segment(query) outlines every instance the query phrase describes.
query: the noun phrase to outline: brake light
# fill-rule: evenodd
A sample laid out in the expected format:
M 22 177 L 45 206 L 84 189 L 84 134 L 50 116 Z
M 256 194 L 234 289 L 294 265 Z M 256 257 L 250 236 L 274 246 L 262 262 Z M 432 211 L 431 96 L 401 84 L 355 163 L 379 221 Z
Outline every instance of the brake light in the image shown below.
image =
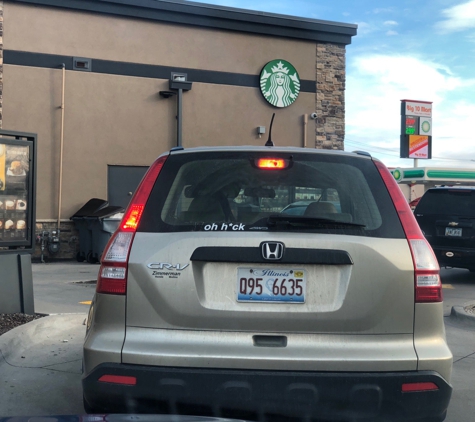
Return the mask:
M 136 385 L 137 381 L 136 377 L 131 376 L 111 375 L 103 375 L 99 378 L 98 382 L 104 382 L 117 384 L 126 385 Z
M 440 271 L 438 263 L 432 249 L 422 233 L 416 220 L 402 192 L 393 177 L 384 164 L 378 161 L 374 162 L 382 178 L 391 197 L 397 212 L 410 247 L 414 265 L 415 298 L 415 302 L 419 303 L 424 302 L 442 302 L 442 287 L 439 273 Z
M 126 295 L 128 263 L 129 256 L 134 237 L 147 201 L 157 178 L 168 156 L 163 156 L 156 160 L 151 166 L 145 175 L 131 200 L 118 229 L 112 236 L 104 250 L 101 261 L 101 266 L 99 271 L 96 292 L 107 294 Z
M 438 386 L 435 383 L 431 382 L 417 382 L 413 383 L 406 383 L 402 384 L 402 389 L 401 387 L 402 392 L 416 392 L 429 391 L 438 390 Z
M 263 169 L 283 169 L 287 167 L 287 165 L 286 160 L 277 158 L 262 158 L 257 160 L 257 167 Z
M 143 204 L 134 205 L 129 208 L 128 212 L 125 216 L 121 225 L 121 229 L 125 231 L 135 231 L 141 218 L 143 212 L 144 206 Z

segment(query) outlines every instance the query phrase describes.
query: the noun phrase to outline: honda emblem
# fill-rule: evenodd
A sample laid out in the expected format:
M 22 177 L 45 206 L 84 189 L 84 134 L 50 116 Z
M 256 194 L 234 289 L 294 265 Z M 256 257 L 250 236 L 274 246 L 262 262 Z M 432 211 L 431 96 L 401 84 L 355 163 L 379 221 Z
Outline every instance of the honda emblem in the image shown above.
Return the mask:
M 284 251 L 284 244 L 280 242 L 262 242 L 261 247 L 262 257 L 267 260 L 279 260 L 282 258 Z

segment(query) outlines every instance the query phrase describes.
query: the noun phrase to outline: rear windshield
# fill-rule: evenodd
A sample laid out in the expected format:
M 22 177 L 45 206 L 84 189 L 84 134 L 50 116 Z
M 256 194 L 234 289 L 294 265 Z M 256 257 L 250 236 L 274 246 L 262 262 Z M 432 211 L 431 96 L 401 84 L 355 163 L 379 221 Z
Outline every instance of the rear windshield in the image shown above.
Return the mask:
M 475 217 L 475 190 L 467 189 L 460 189 L 439 189 L 429 190 L 424 194 L 416 208 L 415 212 L 419 214 L 430 214 L 453 215 L 471 217 Z
M 278 169 L 261 168 L 260 160 L 268 158 L 269 154 L 250 152 L 178 153 L 168 158 L 153 189 L 141 220 L 139 231 L 150 232 L 214 231 L 218 232 L 245 231 L 298 231 L 403 238 L 404 234 L 389 195 L 372 160 L 326 154 L 297 154 L 273 153 L 272 159 L 280 159 L 284 168 Z

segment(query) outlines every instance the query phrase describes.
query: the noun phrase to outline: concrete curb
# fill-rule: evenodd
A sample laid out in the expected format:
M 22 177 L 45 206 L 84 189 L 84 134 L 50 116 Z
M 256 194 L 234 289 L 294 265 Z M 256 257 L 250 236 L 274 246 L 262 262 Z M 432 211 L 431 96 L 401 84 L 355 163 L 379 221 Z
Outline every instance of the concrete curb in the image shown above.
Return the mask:
M 84 321 L 87 315 L 81 314 L 58 314 L 44 317 L 16 327 L 0 336 L 0 350 L 6 362 L 20 367 L 23 366 L 38 368 L 48 364 L 55 364 L 62 363 L 68 359 L 70 350 L 75 352 L 75 346 L 83 341 L 85 330 Z M 54 354 L 52 353 L 59 348 L 62 352 Z M 24 358 L 28 355 L 28 359 Z
M 474 304 L 472 303 L 467 303 L 462 306 L 453 306 L 451 312 L 450 317 L 455 319 L 473 324 L 475 324 L 475 315 L 467 313 L 464 308 L 467 306 Z

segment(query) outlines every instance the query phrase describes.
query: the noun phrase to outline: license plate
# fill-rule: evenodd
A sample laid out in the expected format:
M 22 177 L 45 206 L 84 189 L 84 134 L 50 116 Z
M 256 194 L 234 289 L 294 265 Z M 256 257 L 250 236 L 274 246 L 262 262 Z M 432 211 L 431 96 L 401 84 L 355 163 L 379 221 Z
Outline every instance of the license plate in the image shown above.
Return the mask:
M 447 227 L 445 230 L 445 236 L 462 236 L 462 229 L 460 228 L 451 228 Z
M 304 270 L 300 269 L 238 268 L 237 285 L 237 302 L 260 302 L 283 303 L 305 303 L 306 285 L 306 275 Z

